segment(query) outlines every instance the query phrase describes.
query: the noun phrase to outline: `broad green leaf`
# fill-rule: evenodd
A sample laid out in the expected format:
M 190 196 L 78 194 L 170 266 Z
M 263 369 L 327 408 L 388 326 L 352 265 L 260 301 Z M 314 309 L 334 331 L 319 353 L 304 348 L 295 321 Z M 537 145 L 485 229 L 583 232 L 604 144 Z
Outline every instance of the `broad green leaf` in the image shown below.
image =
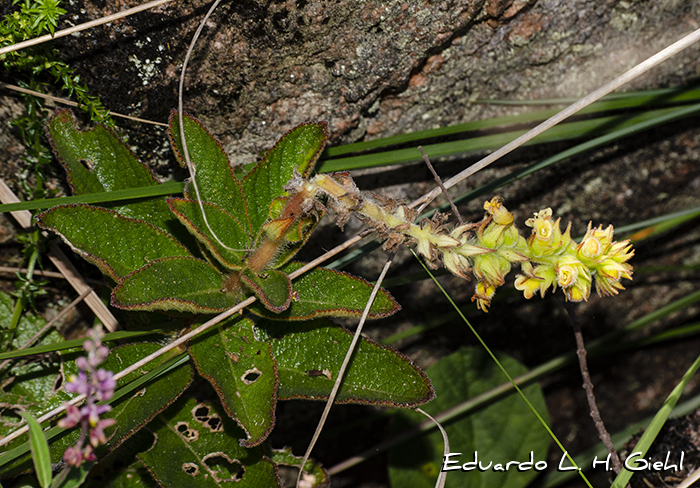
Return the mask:
M 361 278 L 356 277 L 346 273 L 319 267 L 311 270 L 292 282 L 292 301 L 288 308 L 280 313 L 272 313 L 257 302 L 250 306 L 249 310 L 257 315 L 276 320 L 306 320 L 317 317 L 360 317 L 365 307 L 371 293 L 373 285 Z M 389 316 L 401 309 L 390 293 L 382 289 L 377 295 L 370 310 L 368 318 L 373 319 Z M 287 265 L 283 269 L 286 273 L 290 273 L 300 268 L 304 264 L 295 262 Z
M 550 437 L 522 399 L 517 394 L 510 394 L 492 405 L 445 425 L 452 452 L 463 454 L 450 457 L 459 466 L 474 461 L 475 454 L 483 466 L 491 466 L 484 470 L 476 469 L 469 471 L 456 470 L 448 472 L 446 487 L 460 487 L 517 488 L 526 486 L 538 473 L 532 465 L 530 470 L 518 471 L 518 465 L 513 465 L 506 471 L 506 464 L 512 461 L 529 462 L 531 451 L 534 463 L 547 460 Z M 503 373 L 483 350 L 476 348 L 465 348 L 437 362 L 426 371 L 435 388 L 436 399 L 422 408 L 433 416 L 503 383 Z M 393 487 L 432 488 L 442 466 L 443 458 L 443 439 L 438 431 L 395 446 L 389 453 L 389 471 Z M 542 416 L 547 419 L 545 402 L 540 386 L 535 384 L 522 389 L 524 393 Z M 422 416 L 412 412 L 401 412 L 394 429 L 397 433 L 426 419 Z M 508 372 L 514 377 L 527 372 L 526 368 L 508 356 L 499 355 L 499 359 Z
M 219 324 L 190 343 L 189 351 L 199 373 L 209 381 L 217 392 L 228 415 L 235 420 L 247 435 L 247 440 L 240 443 L 246 447 L 253 447 L 265 440 L 274 426 L 277 383 L 278 383 L 276 365 L 271 354 L 271 347 L 269 343 L 259 341 L 254 337 L 252 320 L 235 317 Z
M 221 406 L 199 401 L 193 398 L 183 398 L 154 420 L 149 426 L 154 435 L 153 447 L 138 455 L 160 486 L 183 488 L 217 488 L 221 487 L 254 488 L 279 486 L 275 466 L 262 452 L 260 448 L 247 449 L 239 445 L 238 439 L 245 435 L 226 414 Z
M 197 119 L 185 113 L 183 119 L 183 123 L 189 157 L 195 168 L 196 172 L 195 177 L 199 194 L 198 198 L 191 183 L 186 189 L 186 196 L 192 200 L 199 200 L 215 204 L 236 218 L 244 227 L 248 234 L 252 234 L 248 212 L 248 205 L 239 181 L 234 175 L 228 157 L 220 144 Z M 185 162 L 179 126 L 179 116 L 174 109 L 169 117 L 169 136 L 173 150 L 180 164 L 184 166 Z
M 276 270 L 266 270 L 258 274 L 249 269 L 244 269 L 241 274 L 241 282 L 255 294 L 265 308 L 275 313 L 280 313 L 287 309 L 291 303 L 292 295 L 292 287 L 290 278 L 287 274 Z
M 328 138 L 327 126 L 326 122 L 313 122 L 300 125 L 285 134 L 255 167 L 247 174 L 242 183 L 247 200 L 254 235 L 270 217 L 270 206 L 275 198 L 288 195 L 284 188 L 292 178 L 295 170 L 305 177 L 310 175 L 321 152 Z
M 122 279 L 112 293 L 112 304 L 119 308 L 144 311 L 173 311 L 193 313 L 214 313 L 223 311 L 235 305 L 235 299 L 221 291 L 225 277 L 214 266 L 195 258 L 183 258 L 169 258 L 153 261 Z
M 231 269 L 241 269 L 243 260 L 250 246 L 250 238 L 238 220 L 233 216 L 214 204 L 208 203 L 202 203 L 206 216 L 206 223 L 198 201 L 171 198 L 166 201 L 178 219 L 212 254 L 221 264 Z M 229 248 L 222 246 L 219 240 Z
M 296 398 L 324 400 L 328 397 L 352 338 L 352 333 L 323 319 L 317 319 L 312 321 L 294 323 L 265 321 L 255 325 L 263 340 L 272 340 L 273 356 L 277 362 L 279 378 L 278 398 L 284 400 Z M 434 395 L 430 382 L 423 372 L 398 352 L 378 344 L 363 337 L 359 342 L 353 360 L 350 364 L 336 401 L 340 403 L 354 403 L 404 407 L 413 407 L 429 401 Z
M 29 427 L 29 441 L 32 458 L 38 480 L 42 488 L 48 488 L 52 479 L 52 474 L 51 461 L 49 451 L 48 444 L 41 425 L 38 422 L 29 412 L 23 411 L 22 415 Z
M 99 125 L 92 129 L 81 131 L 76 128 L 77 122 L 71 110 L 58 109 L 48 121 L 47 132 L 54 151 L 68 173 L 68 178 L 75 195 L 104 192 L 160 185 L 149 169 L 139 161 L 125 144 L 113 133 L 108 129 Z M 168 231 L 174 219 L 163 199 L 154 199 L 121 205 L 113 204 L 108 206 L 124 216 L 144 220 L 159 228 Z
M 102 272 L 116 281 L 156 259 L 168 257 L 191 256 L 188 250 L 170 235 L 146 222 L 127 218 L 114 211 L 86 205 L 70 205 L 55 207 L 37 216 L 37 221 L 41 227 L 55 232 L 80 256 L 99 267 Z
M 330 486 L 330 478 L 324 467 L 310 458 L 305 465 L 304 473 L 301 479 L 301 485 L 310 488 L 320 488 Z M 302 457 L 294 456 L 290 447 L 281 449 L 273 449 L 271 452 L 271 460 L 278 465 L 289 466 L 299 468 L 303 459 Z

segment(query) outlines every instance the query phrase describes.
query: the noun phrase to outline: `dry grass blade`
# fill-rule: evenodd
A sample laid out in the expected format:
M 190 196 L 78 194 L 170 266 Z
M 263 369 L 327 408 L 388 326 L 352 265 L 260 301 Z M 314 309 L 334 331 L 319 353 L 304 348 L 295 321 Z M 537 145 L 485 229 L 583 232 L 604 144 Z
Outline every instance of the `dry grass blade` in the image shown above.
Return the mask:
M 444 186 L 448 189 L 494 162 L 577 112 L 639 76 L 645 72 L 700 40 L 700 28 L 691 33 L 626 72 L 553 116 L 526 133 L 456 175 L 445 182 Z M 411 203 L 408 207 L 413 208 L 420 205 L 419 212 L 423 209 L 442 191 L 440 187 L 437 187 L 430 192 Z
M 36 97 L 74 107 L 78 107 L 80 105 L 76 102 L 56 97 L 32 90 L 26 89 L 18 86 L 0 82 L 0 88 L 4 88 L 13 91 L 31 95 Z M 167 127 L 168 124 L 130 116 L 110 111 L 109 114 L 113 116 L 139 122 Z
M 300 488 L 300 484 L 303 473 L 303 468 L 308 460 L 322 430 L 328 415 L 343 381 L 345 373 L 360 337 L 365 323 L 372 305 L 384 279 L 392 263 L 393 255 L 389 257 L 383 268 L 375 284 L 368 300 L 357 328 L 342 364 L 336 376 L 335 382 L 329 395 L 323 412 L 308 448 L 301 462 L 296 484 L 296 488 Z
M 117 327 L 117 320 L 97 295 L 85 281 L 80 274 L 60 248 L 53 243 L 48 254 L 51 261 L 76 291 L 79 294 L 89 291 L 85 301 L 107 330 L 113 332 Z M 5 203 L 18 203 L 20 200 L 5 183 L 4 180 L 0 179 L 0 202 Z M 32 225 L 30 212 L 26 210 L 10 212 L 12 215 L 23 228 L 30 228 Z
M 27 47 L 33 46 L 75 33 L 80 31 L 85 30 L 125 17 L 168 3 L 173 0 L 154 0 L 154 1 L 114 14 L 82 24 L 58 31 L 53 34 L 49 34 L 5 47 L 0 49 L 0 55 L 23 49 Z

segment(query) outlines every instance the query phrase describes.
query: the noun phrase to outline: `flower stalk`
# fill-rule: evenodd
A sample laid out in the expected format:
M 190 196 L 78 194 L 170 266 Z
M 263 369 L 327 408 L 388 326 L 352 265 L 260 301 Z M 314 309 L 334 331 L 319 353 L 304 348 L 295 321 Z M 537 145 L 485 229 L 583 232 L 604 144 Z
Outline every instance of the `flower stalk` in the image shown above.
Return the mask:
M 485 216 L 480 222 L 463 224 L 453 227 L 447 224 L 445 215 L 436 213 L 432 219 L 424 219 L 418 224 L 414 223 L 415 212 L 402 203 L 370 193 L 359 191 L 348 174 L 319 175 L 307 180 L 296 175 L 287 188 L 292 195 L 303 195 L 302 209 L 317 209 L 319 197 L 327 199 L 326 205 L 335 213 L 340 227 L 353 213 L 377 232 L 385 250 L 392 250 L 402 243 L 415 244 L 418 252 L 433 269 L 441 265 L 457 276 L 468 280 L 472 274 L 476 279 L 475 292 L 472 299 L 486 313 L 497 288 L 503 285 L 514 264 L 520 264 L 521 273 L 516 276 L 515 286 L 528 299 L 538 293 L 542 296 L 551 288 L 561 287 L 568 301 L 585 301 L 589 298 L 593 283 L 599 296 L 617 295 L 624 288 L 619 281 L 632 278 L 633 267 L 626 262 L 635 254 L 628 240 L 617 242 L 613 240 L 613 225 L 594 227 L 589 223 L 587 232 L 579 244 L 570 237 L 571 222 L 562 233 L 559 219 L 553 221 L 551 208 L 541 210 L 524 223 L 532 229 L 528 239 L 522 236 L 514 223 L 514 217 L 503 204 L 503 200 L 497 196 L 484 203 Z

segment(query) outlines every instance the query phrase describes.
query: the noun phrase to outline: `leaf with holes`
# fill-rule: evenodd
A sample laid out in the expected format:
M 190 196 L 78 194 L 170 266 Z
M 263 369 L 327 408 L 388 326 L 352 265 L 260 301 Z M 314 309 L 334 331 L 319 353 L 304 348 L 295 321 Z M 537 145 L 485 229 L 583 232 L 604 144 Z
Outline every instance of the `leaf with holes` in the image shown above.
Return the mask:
M 179 257 L 191 256 L 188 250 L 170 235 L 144 221 L 127 218 L 114 211 L 82 204 L 57 206 L 40 214 L 36 217 L 38 223 L 42 228 L 56 232 L 75 252 L 88 261 L 98 266 L 103 273 L 116 281 L 156 259 L 168 257 Z
M 278 399 L 284 400 L 298 398 L 324 400 L 328 397 L 352 338 L 352 333 L 324 319 L 295 323 L 271 321 L 262 321 L 255 325 L 262 340 L 271 340 L 273 355 L 278 365 L 279 384 Z M 353 359 L 348 368 L 345 379 L 337 397 L 338 403 L 353 403 L 405 407 L 413 407 L 424 403 L 435 397 L 429 380 L 422 371 L 398 352 L 378 344 L 363 337 L 359 342 Z
M 100 125 L 89 130 L 81 131 L 76 128 L 76 118 L 70 110 L 58 109 L 49 120 L 47 126 L 47 133 L 54 151 L 66 170 L 74 194 L 79 195 L 161 185 L 150 170 L 138 160 L 127 146 L 110 130 Z M 144 220 L 165 231 L 172 232 L 172 225 L 175 221 L 163 198 L 124 204 L 112 204 L 104 205 L 127 217 Z
M 198 201 L 175 198 L 168 198 L 167 202 L 173 212 L 178 219 L 207 249 L 224 267 L 231 269 L 241 269 L 243 261 L 250 246 L 250 238 L 241 224 L 235 217 L 214 204 L 208 203 L 202 203 L 206 217 L 205 221 Z M 223 246 L 219 241 L 223 241 Z
M 291 303 L 292 295 L 292 287 L 290 278 L 287 274 L 276 270 L 267 270 L 257 274 L 249 269 L 244 269 L 241 275 L 241 282 L 256 295 L 265 308 L 275 313 L 281 312 L 287 309 Z
M 198 401 L 193 398 L 183 398 L 149 424 L 149 429 L 155 434 L 152 447 L 138 456 L 159 484 L 165 487 L 190 488 L 217 488 L 234 485 L 238 488 L 252 488 L 280 486 L 274 464 L 257 448 L 248 449 L 240 446 L 237 440 L 246 434 L 226 415 L 221 406 Z
M 507 470 L 498 471 L 495 467 L 498 463 L 504 468 L 509 461 L 530 462 L 531 452 L 534 462 L 546 460 L 550 437 L 518 393 L 513 392 L 497 402 L 445 425 L 452 446 L 457 446 L 464 456 L 453 456 L 451 460 L 463 463 L 474 461 L 475 451 L 485 467 L 491 461 L 492 469 L 460 472 L 448 477 L 446 487 L 521 488 L 529 484 L 538 473 L 531 469 L 521 471 L 514 466 Z M 426 371 L 432 380 L 438 397 L 424 408 L 430 415 L 435 415 L 502 384 L 506 380 L 502 372 L 489 356 L 481 348 L 465 348 L 437 362 Z M 412 439 L 391 449 L 389 456 L 389 472 L 393 486 L 409 486 L 419 488 L 433 488 L 443 461 L 443 439 L 439 432 L 433 430 L 431 434 Z M 534 384 L 524 388 L 522 392 L 548 422 L 545 402 L 540 385 Z M 393 429 L 398 433 L 425 420 L 423 416 L 413 412 L 401 412 Z M 528 369 L 510 357 L 499 353 L 499 360 L 513 378 L 525 373 Z
M 154 261 L 122 279 L 112 293 L 112 304 L 118 308 L 142 311 L 172 311 L 194 313 L 210 313 L 221 312 L 235 305 L 235 299 L 222 291 L 224 277 L 213 265 L 192 257 L 168 258 Z
M 245 177 L 242 182 L 243 190 L 247 200 L 252 225 L 253 233 L 258 234 L 264 223 L 271 217 L 270 212 L 271 204 L 276 198 L 287 195 L 285 187 L 292 178 L 295 171 L 307 177 L 313 170 L 316 162 L 328 138 L 327 124 L 323 122 L 313 122 L 300 125 L 286 133 L 255 167 Z
M 247 447 L 251 447 L 257 445 L 267 438 L 274 425 L 277 383 L 278 383 L 276 365 L 272 357 L 270 344 L 256 340 L 253 331 L 253 324 L 252 320 L 235 317 L 219 324 L 214 328 L 191 342 L 189 350 L 199 373 L 209 381 L 217 392 L 229 416 L 235 420 L 246 433 L 248 439 L 240 443 Z
M 304 473 L 302 476 L 300 486 L 311 488 L 322 488 L 330 486 L 330 478 L 327 472 L 321 464 L 309 458 L 305 465 Z M 303 459 L 302 457 L 294 456 L 291 448 L 284 448 L 282 449 L 272 449 L 270 456 L 272 461 L 278 465 L 289 466 L 299 468 Z
M 226 212 L 232 215 L 241 223 L 248 234 L 253 233 L 248 212 L 248 204 L 242 190 L 241 183 L 234 175 L 228 157 L 220 144 L 197 119 L 186 113 L 182 116 L 189 157 L 195 168 L 195 178 L 201 201 L 215 204 Z M 174 153 L 181 165 L 185 165 L 184 153 L 179 125 L 179 116 L 174 109 L 169 117 L 169 136 Z M 198 200 L 193 185 L 189 184 L 185 195 L 192 200 Z

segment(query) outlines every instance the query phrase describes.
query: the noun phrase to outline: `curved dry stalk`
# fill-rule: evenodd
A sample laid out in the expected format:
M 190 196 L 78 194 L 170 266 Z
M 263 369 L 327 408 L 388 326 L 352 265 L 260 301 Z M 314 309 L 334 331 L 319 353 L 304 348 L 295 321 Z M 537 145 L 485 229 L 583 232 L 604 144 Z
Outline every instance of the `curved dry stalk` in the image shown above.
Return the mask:
M 437 426 L 441 433 L 443 437 L 444 446 L 443 448 L 444 452 L 443 456 L 448 456 L 450 453 L 450 448 L 448 435 L 442 425 L 434 418 L 429 414 L 423 410 L 419 408 L 415 408 L 415 411 L 419 412 L 425 416 Z M 446 471 L 441 470 L 436 481 L 435 488 L 444 488 L 446 481 Z
M 47 100 L 77 108 L 80 105 L 76 102 L 49 95 L 36 91 L 5 83 L 0 81 L 0 88 L 4 88 L 13 91 L 30 95 Z M 110 111 L 109 114 L 113 116 L 144 123 L 168 127 L 168 124 L 149 120 Z
M 178 115 L 179 129 L 184 158 L 197 199 L 204 222 L 210 232 L 219 244 L 229 251 L 237 251 L 223 243 L 211 227 L 208 221 L 196 181 L 196 169 L 190 159 L 184 130 L 183 107 L 183 97 L 184 83 L 186 72 L 188 62 L 195 45 L 208 19 L 217 7 L 221 0 L 216 0 L 212 5 L 205 16 L 200 23 L 197 30 L 194 35 L 185 57 L 181 71 L 178 92 Z
M 303 473 L 303 468 L 308 460 L 322 430 L 328 415 L 343 381 L 345 373 L 360 338 L 362 330 L 366 321 L 372 305 L 384 279 L 393 261 L 393 253 L 388 259 L 383 268 L 374 286 L 366 305 L 352 340 L 342 364 L 336 376 L 335 382 L 329 395 L 321 418 L 318 424 L 315 432 L 301 462 L 296 484 L 296 488 L 300 488 L 300 483 Z
M 85 30 L 126 17 L 145 10 L 151 9 L 169 2 L 173 0 L 155 0 L 145 4 L 88 22 L 55 32 L 54 34 L 49 34 L 8 46 L 0 49 L 0 55 L 12 52 L 53 40 L 54 39 L 66 36 L 80 31 Z

